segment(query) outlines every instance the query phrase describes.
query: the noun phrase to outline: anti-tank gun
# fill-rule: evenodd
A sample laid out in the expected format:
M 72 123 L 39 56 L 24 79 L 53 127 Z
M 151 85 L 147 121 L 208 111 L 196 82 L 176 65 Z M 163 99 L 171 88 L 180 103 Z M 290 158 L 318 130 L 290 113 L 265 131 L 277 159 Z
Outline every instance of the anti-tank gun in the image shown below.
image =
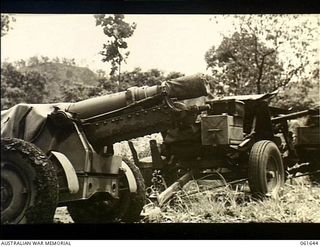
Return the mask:
M 199 111 L 198 107 L 183 108 L 174 101 L 195 98 L 207 94 L 202 76 L 193 76 L 180 78 L 166 82 L 159 86 L 131 88 L 126 91 L 94 98 L 74 103 L 40 104 L 19 104 L 1 113 L 1 223 L 42 223 L 51 222 L 57 206 L 66 205 L 74 221 L 82 223 L 95 222 L 124 221 L 128 222 L 137 220 L 145 201 L 145 189 L 143 179 L 139 170 L 135 165 L 123 162 L 121 157 L 113 155 L 112 145 L 116 142 L 122 141 L 173 128 L 184 121 L 194 121 Z

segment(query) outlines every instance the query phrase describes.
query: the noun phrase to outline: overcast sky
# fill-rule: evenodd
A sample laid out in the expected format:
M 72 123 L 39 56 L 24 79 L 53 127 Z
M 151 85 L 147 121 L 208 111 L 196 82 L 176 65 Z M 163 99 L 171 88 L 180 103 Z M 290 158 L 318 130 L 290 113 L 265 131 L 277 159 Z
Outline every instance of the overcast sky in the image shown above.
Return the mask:
M 217 45 L 222 41 L 221 33 L 230 29 L 231 25 L 227 23 L 223 25 L 217 26 L 214 21 L 210 20 L 212 16 L 208 15 L 125 15 L 125 22 L 137 22 L 137 28 L 132 37 L 128 39 L 128 43 L 130 55 L 123 70 L 131 70 L 135 67 L 141 67 L 144 71 L 153 68 L 157 68 L 165 72 L 176 71 L 182 72 L 186 74 L 191 74 L 201 72 L 206 73 L 206 65 L 204 59 L 205 52 L 213 45 Z M 108 69 L 107 65 L 101 62 L 102 56 L 98 54 L 107 38 L 103 33 L 101 27 L 96 27 L 93 15 L 27 15 L 16 15 L 16 21 L 13 25 L 13 29 L 6 35 L 1 38 L 1 60 L 15 61 L 21 59 L 27 59 L 32 56 L 37 55 L 39 56 L 75 58 L 77 63 L 83 66 L 87 66 L 94 70 L 99 69 Z

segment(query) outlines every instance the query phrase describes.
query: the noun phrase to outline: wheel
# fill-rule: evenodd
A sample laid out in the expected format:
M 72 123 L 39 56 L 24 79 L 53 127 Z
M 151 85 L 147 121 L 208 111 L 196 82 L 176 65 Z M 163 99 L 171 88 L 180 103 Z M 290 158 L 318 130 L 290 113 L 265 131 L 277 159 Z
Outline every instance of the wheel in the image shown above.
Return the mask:
M 320 173 L 316 173 L 316 174 L 309 175 L 309 178 L 313 185 L 315 185 L 320 186 Z
M 314 173 L 309 175 L 309 179 L 312 184 L 316 186 L 320 186 L 320 161 L 318 160 L 315 161 L 310 164 L 311 167 L 313 167 Z
M 265 140 L 258 142 L 254 144 L 250 152 L 249 159 L 249 177 L 248 175 L 249 185 L 250 189 L 254 197 L 262 199 L 267 196 L 276 197 L 279 193 L 284 184 L 284 169 L 281 155 L 279 150 L 275 143 Z
M 140 217 L 141 211 L 146 201 L 144 180 L 140 172 L 139 168 L 130 162 L 126 162 L 132 171 L 136 180 L 137 186 L 137 193 L 130 193 L 127 180 L 125 175 L 121 170 L 119 176 L 119 200 L 98 200 L 94 198 L 84 201 L 71 203 L 68 207 L 68 210 L 71 216 L 75 223 L 97 223 L 120 222 L 124 222 L 128 223 L 137 221 Z
M 58 201 L 58 182 L 55 169 L 50 161 L 42 151 L 34 145 L 22 140 L 14 138 L 5 138 L 1 140 L 1 224 L 25 224 L 52 223 L 55 211 Z

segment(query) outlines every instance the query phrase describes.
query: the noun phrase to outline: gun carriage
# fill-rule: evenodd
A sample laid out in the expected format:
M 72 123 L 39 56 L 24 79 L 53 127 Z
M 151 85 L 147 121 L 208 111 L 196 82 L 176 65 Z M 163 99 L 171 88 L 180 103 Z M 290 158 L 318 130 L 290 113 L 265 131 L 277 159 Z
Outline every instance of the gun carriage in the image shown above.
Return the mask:
M 298 176 L 309 175 L 312 180 L 319 183 L 320 171 L 319 157 L 320 151 L 320 138 L 319 109 L 306 110 L 298 112 L 294 112 L 269 106 L 269 100 L 277 94 L 274 92 L 269 94 L 255 95 L 231 96 L 207 101 L 199 108 L 205 110 L 199 113 L 195 122 L 187 122 L 175 128 L 162 132 L 163 141 L 159 146 L 154 139 L 150 141 L 151 157 L 138 160 L 133 143 L 129 143 L 136 164 L 141 170 L 144 175 L 147 187 L 147 193 L 161 205 L 165 202 L 179 189 L 191 179 L 218 179 L 224 182 L 219 184 L 224 186 L 226 182 L 230 184 L 247 181 L 254 197 L 262 199 L 266 197 L 273 197 L 279 195 L 286 179 Z M 304 126 L 300 126 L 293 130 L 290 129 L 290 121 L 303 117 L 309 119 Z M 191 100 L 187 100 L 183 102 L 188 105 Z

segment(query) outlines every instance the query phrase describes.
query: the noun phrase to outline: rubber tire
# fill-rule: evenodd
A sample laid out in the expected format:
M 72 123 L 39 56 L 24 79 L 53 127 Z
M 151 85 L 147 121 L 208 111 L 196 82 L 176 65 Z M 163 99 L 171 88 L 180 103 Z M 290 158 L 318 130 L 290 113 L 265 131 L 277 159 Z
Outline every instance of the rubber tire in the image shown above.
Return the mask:
M 108 202 L 104 201 L 91 200 L 91 199 L 79 202 L 75 202 L 69 205 L 68 206 L 68 210 L 72 218 L 75 223 L 82 223 L 86 224 L 95 223 L 100 223 L 121 222 L 130 223 L 135 222 L 139 220 L 141 211 L 146 202 L 145 184 L 139 168 L 130 162 L 126 162 L 129 167 L 132 171 L 137 183 L 137 193 L 131 193 L 127 190 L 119 192 L 119 200 L 115 201 L 115 203 L 108 204 Z M 119 174 L 119 177 L 126 178 L 124 174 Z M 125 186 L 127 186 L 127 182 L 125 178 L 125 180 Z
M 309 179 L 312 184 L 316 186 L 320 186 L 320 173 L 317 173 L 309 175 Z M 320 170 L 320 161 L 318 160 L 310 164 L 311 167 L 312 165 L 315 169 L 313 170 Z
M 320 186 L 320 175 L 319 173 L 317 174 L 309 175 L 309 178 L 312 184 L 318 186 Z
M 249 163 L 248 176 L 249 186 L 252 193 L 255 198 L 262 199 L 269 196 L 274 197 L 278 196 L 284 184 L 284 168 L 282 159 L 281 154 L 276 144 L 271 141 L 266 140 L 262 140 L 257 142 L 253 145 L 249 155 Z M 267 165 L 270 159 L 273 159 L 277 170 L 275 171 L 279 174 L 276 174 L 277 179 L 276 184 L 272 189 L 273 190 L 268 189 L 267 178 Z
M 8 200 L 8 205 L 3 209 L 1 206 L 1 224 L 35 224 L 52 223 L 54 216 L 56 207 L 58 203 L 58 196 L 59 190 L 56 170 L 46 155 L 37 147 L 31 143 L 15 138 L 3 138 L 1 141 L 1 187 L 6 183 L 14 196 Z M 17 196 L 16 193 L 23 194 L 23 196 Z M 16 209 L 11 206 L 14 204 Z M 15 198 L 19 198 L 18 202 Z

